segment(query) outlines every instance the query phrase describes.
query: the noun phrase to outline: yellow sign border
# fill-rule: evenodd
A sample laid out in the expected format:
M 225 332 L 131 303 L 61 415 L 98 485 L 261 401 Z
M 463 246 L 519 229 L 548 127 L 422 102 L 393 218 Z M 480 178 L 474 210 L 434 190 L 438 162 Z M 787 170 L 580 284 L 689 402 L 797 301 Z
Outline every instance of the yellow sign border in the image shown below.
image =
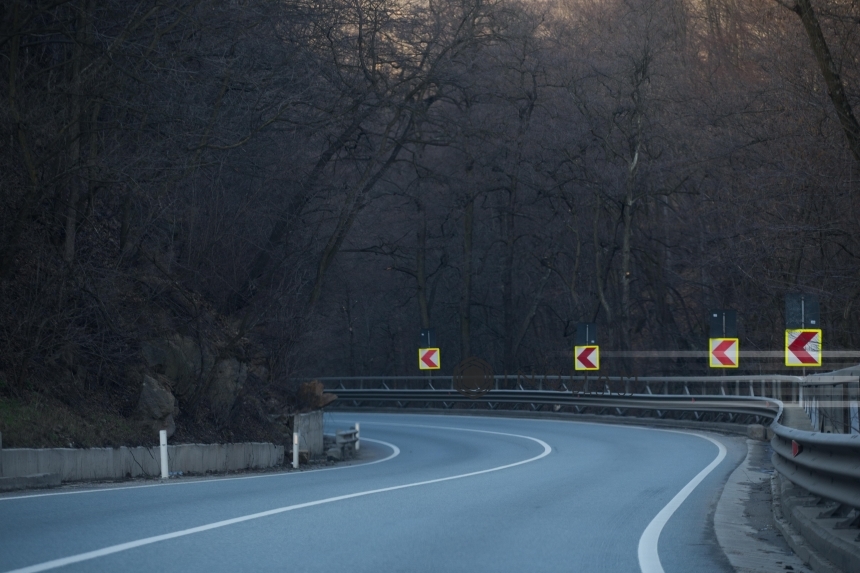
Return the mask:
M 573 359 L 574 361 L 574 371 L 595 371 L 600 369 L 600 358 L 599 345 L 585 345 L 583 346 L 575 346 L 574 349 Z M 593 348 L 595 351 L 594 355 L 595 368 L 588 368 L 584 367 L 580 368 L 578 365 L 578 362 L 576 358 L 580 351 L 588 348 Z
M 785 329 L 785 353 L 784 358 L 785 366 L 793 368 L 800 367 L 818 367 L 822 366 L 822 358 L 823 336 L 822 329 L 813 329 L 804 328 L 800 329 Z M 789 334 L 793 332 L 815 332 L 819 338 L 818 348 L 816 352 L 808 352 L 816 358 L 816 362 L 812 364 L 789 364 L 788 360 L 790 355 L 789 346 Z
M 418 362 L 420 370 L 436 370 L 441 369 L 441 352 L 439 348 L 418 348 Z M 436 350 L 438 357 L 438 366 L 432 367 L 426 366 L 426 363 L 421 359 L 422 351 L 428 351 L 430 350 Z
M 709 338 L 709 364 L 710 368 L 721 368 L 726 369 L 739 368 L 740 357 L 739 342 L 739 338 Z M 713 341 L 734 341 L 738 348 L 736 364 L 731 366 L 722 364 L 718 360 L 715 365 L 713 353 Z

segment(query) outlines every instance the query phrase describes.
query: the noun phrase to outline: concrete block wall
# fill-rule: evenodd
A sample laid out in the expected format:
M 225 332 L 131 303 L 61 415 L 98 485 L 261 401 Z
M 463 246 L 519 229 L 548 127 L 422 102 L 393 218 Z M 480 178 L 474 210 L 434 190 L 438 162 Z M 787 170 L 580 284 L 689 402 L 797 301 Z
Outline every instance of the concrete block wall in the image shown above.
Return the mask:
M 20 477 L 38 474 L 58 474 L 63 481 L 82 481 L 160 475 L 160 457 L 159 448 L 134 447 L 77 449 L 65 448 L 34 449 L 28 448 L 3 449 L 0 433 L 0 477 Z M 168 446 L 169 472 L 198 473 L 232 471 L 246 469 L 259 469 L 283 465 L 285 454 L 285 446 L 268 443 L 234 443 L 230 444 L 184 444 Z M 313 459 L 324 455 L 322 410 L 294 416 L 294 429 L 299 431 L 301 436 L 300 449 L 309 451 Z
M 66 448 L 40 449 L 1 449 L 2 471 L 0 477 L 19 477 L 37 474 L 58 474 L 63 481 L 80 481 L 160 475 L 160 456 L 158 448 L 131 447 L 111 448 L 70 449 Z M 247 469 L 258 469 L 283 465 L 285 447 L 269 443 L 236 443 L 232 444 L 185 444 L 168 446 L 168 464 L 170 472 L 185 472 L 204 473 L 208 471 L 217 472 Z
M 227 444 L 194 445 L 194 447 L 174 446 L 168 446 L 169 465 L 172 471 L 186 471 L 198 473 L 209 471 L 221 472 L 252 468 L 258 469 L 282 465 L 284 461 L 284 447 L 268 443 L 236 443 Z
M 299 449 L 310 451 L 310 458 L 317 458 L 322 456 L 324 452 L 323 433 L 323 414 L 322 409 L 307 413 L 294 415 L 293 430 L 300 432 L 300 444 Z

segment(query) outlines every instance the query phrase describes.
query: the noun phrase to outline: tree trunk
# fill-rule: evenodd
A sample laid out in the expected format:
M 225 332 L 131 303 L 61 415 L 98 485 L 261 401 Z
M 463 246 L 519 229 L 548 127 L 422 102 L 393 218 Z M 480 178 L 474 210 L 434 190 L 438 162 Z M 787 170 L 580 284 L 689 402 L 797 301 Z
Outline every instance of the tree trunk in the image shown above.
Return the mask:
M 595 193 L 595 213 L 593 223 L 593 240 L 595 255 L 595 278 L 598 296 L 600 303 L 606 314 L 606 322 L 611 325 L 613 316 L 610 306 L 605 296 L 604 281 L 603 276 L 606 271 L 603 267 L 601 253 L 601 248 L 598 234 L 600 214 L 602 203 L 599 197 Z
M 344 129 L 336 140 L 332 142 L 319 158 L 310 173 L 303 180 L 289 204 L 279 215 L 275 224 L 270 232 L 266 244 L 255 254 L 242 287 L 230 297 L 229 310 L 235 311 L 245 306 L 258 287 L 259 283 L 270 268 L 273 252 L 289 242 L 290 234 L 295 222 L 300 216 L 306 204 L 310 199 L 323 172 L 333 158 L 346 144 L 367 116 L 366 112 L 355 118 L 351 124 Z
M 353 197 L 349 199 L 335 230 L 330 237 L 322 254 L 318 265 L 316 277 L 309 300 L 309 307 L 314 307 L 318 301 L 322 293 L 323 282 L 327 271 L 334 259 L 351 228 L 357 215 L 364 206 L 364 197 L 394 164 L 402 148 L 404 140 L 411 130 L 412 123 L 411 118 L 391 151 L 384 164 L 364 182 L 359 183 L 360 187 Z M 373 165 L 368 167 L 368 173 L 372 173 Z
M 515 356 L 535 315 L 541 300 L 543 291 L 550 277 L 552 270 L 552 265 L 547 262 L 542 275 L 537 289 L 525 316 L 521 324 L 514 337 L 511 350 L 511 355 Z
M 422 219 L 417 234 L 416 268 L 416 272 L 415 276 L 418 289 L 417 296 L 421 321 L 423 329 L 429 329 L 431 325 L 430 318 L 427 291 L 426 266 L 426 239 L 427 227 L 426 212 L 423 205 L 419 200 L 418 206 L 421 213 Z
M 504 330 L 504 358 L 505 372 L 510 373 L 515 371 L 515 344 L 514 339 L 516 335 L 515 328 L 513 285 L 515 250 L 515 214 L 517 182 L 515 178 L 509 191 L 507 204 L 503 217 L 504 238 L 505 250 L 502 273 L 502 295 Z
M 74 262 L 79 204 L 80 198 L 80 189 L 83 183 L 83 170 L 81 166 L 81 148 L 83 100 L 81 71 L 83 67 L 82 62 L 87 35 L 89 3 L 85 3 L 77 10 L 75 43 L 73 49 L 72 72 L 72 95 L 69 134 L 69 167 L 71 171 L 67 200 L 65 222 L 65 236 L 63 258 L 67 266 L 71 267 Z
M 473 235 L 474 196 L 470 196 L 465 207 L 464 215 L 463 259 L 462 276 L 462 291 L 459 311 L 460 319 L 461 361 L 471 356 L 470 341 L 471 282 L 472 277 Z
M 826 84 L 827 90 L 836 112 L 852 153 L 856 161 L 860 162 L 860 126 L 853 113 L 852 107 L 845 93 L 844 86 L 836 65 L 833 60 L 831 54 L 810 0 L 796 0 L 793 10 L 801 19 L 814 54 Z
M 355 341 L 355 337 L 352 313 L 351 314 L 352 296 L 348 283 L 346 289 L 346 303 L 344 307 L 344 311 L 346 315 L 349 339 L 349 374 L 352 378 L 356 376 L 356 364 Z
M 632 261 L 632 228 L 634 201 L 635 181 L 639 157 L 639 144 L 637 143 L 635 152 L 628 168 L 628 174 L 624 199 L 622 205 L 623 212 L 622 249 L 621 289 L 622 293 L 622 345 L 625 350 L 630 350 L 631 299 Z
M 21 19 L 19 3 L 15 2 L 12 8 L 12 24 L 13 34 L 9 41 L 9 69 L 8 102 L 13 121 L 19 147 L 28 175 L 27 191 L 20 205 L 17 209 L 17 216 L 5 239 L 4 244 L 0 245 L 0 280 L 6 279 L 12 271 L 22 235 L 29 221 L 31 212 L 41 199 L 41 192 L 38 173 L 22 119 L 17 104 L 17 82 L 21 37 L 20 33 Z

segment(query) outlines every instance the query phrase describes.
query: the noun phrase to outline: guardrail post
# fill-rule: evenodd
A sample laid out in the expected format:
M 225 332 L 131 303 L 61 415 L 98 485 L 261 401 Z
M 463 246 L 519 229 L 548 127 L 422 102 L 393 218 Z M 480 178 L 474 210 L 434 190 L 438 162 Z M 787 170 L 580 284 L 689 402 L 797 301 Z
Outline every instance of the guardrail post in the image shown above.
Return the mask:
M 166 480 L 169 476 L 167 442 L 167 437 L 166 430 L 159 430 L 160 446 L 161 477 L 161 478 Z
M 815 432 L 819 431 L 818 418 L 817 392 L 814 393 L 809 402 L 810 406 L 809 414 L 812 425 Z
M 358 422 L 356 422 L 355 425 L 355 439 L 356 437 L 355 446 L 355 451 L 359 451 L 360 445 L 360 427 Z
M 860 434 L 860 407 L 858 407 L 858 400 L 860 400 L 860 383 L 853 383 L 848 399 L 849 409 L 849 420 L 850 428 L 849 432 L 852 434 Z M 2 443 L 0 443 L 0 453 L 2 453 Z M 2 465 L 0 465 L 0 473 L 2 473 Z
M 298 469 L 299 465 L 299 432 L 294 431 L 293 436 L 293 454 L 292 465 L 293 469 Z

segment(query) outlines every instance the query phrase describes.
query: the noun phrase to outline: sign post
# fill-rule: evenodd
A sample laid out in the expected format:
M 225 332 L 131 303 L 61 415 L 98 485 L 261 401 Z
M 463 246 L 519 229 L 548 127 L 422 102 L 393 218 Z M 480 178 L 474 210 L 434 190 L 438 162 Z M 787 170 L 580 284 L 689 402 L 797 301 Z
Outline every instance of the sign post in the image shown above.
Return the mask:
M 817 296 L 803 293 L 786 294 L 785 306 L 786 316 L 785 347 L 785 366 L 793 367 L 822 366 L 822 331 L 820 327 L 820 310 Z
M 423 328 L 420 333 L 419 350 L 419 369 L 426 371 L 426 375 L 428 379 L 432 378 L 432 370 L 439 369 L 438 351 L 439 347 L 436 340 L 436 333 L 435 328 Z M 422 350 L 431 350 L 435 348 L 437 352 L 435 361 L 431 360 L 428 363 L 421 358 L 427 354 L 422 354 Z M 430 364 L 436 364 L 435 368 Z
M 421 330 L 420 337 L 420 341 L 419 348 L 431 348 L 438 347 L 436 340 L 436 335 L 435 328 L 427 328 Z
M 709 316 L 710 333 L 709 344 L 709 367 L 714 368 L 739 368 L 739 339 L 737 335 L 737 314 L 735 310 L 719 309 L 710 311 Z
M 577 326 L 574 351 L 574 371 L 594 371 L 599 370 L 599 347 L 597 344 L 597 331 L 595 323 L 578 323 Z

